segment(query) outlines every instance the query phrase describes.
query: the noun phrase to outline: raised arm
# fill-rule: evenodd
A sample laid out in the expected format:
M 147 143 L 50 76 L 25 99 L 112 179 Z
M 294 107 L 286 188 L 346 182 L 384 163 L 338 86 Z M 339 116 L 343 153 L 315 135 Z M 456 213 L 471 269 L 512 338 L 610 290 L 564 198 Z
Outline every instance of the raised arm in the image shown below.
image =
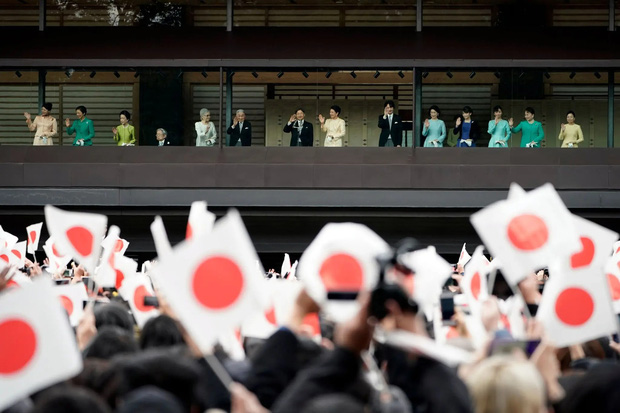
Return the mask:
M 389 122 L 386 116 L 384 115 L 380 115 L 378 119 L 378 128 L 385 129 L 389 129 Z
M 511 129 L 512 134 L 513 133 L 517 133 L 521 132 L 522 126 L 522 122 L 520 122 L 517 126 Z
M 498 125 L 498 124 L 495 123 L 495 120 L 490 120 L 488 124 L 488 128 L 487 133 L 489 133 L 491 136 L 494 133 Z
M 73 135 L 75 132 L 75 122 L 77 121 L 74 121 L 71 125 L 66 127 L 66 131 L 68 135 Z M 68 119 L 67 120 L 68 122 Z

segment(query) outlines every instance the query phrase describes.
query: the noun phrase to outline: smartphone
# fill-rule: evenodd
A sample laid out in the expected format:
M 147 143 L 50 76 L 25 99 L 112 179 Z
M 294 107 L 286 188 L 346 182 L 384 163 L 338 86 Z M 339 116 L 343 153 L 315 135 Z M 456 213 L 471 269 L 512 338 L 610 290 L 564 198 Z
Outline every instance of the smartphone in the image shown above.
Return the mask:
M 457 323 L 451 318 L 455 315 L 454 296 L 452 293 L 442 293 L 440 297 L 440 303 L 442 318 L 443 325 L 454 325 Z
M 154 296 L 144 296 L 144 305 L 147 306 L 159 307 L 158 298 Z
M 333 291 L 327 293 L 327 299 L 330 300 L 356 300 L 359 293 L 354 291 L 349 292 L 345 291 Z
M 518 349 L 522 351 L 526 354 L 528 358 L 532 355 L 540 343 L 540 340 L 524 340 L 502 339 L 494 339 L 491 345 L 490 352 L 491 355 L 502 354 L 510 354 L 515 350 L 513 349 Z
M 69 284 L 70 280 L 71 279 L 65 278 L 63 279 L 56 279 L 54 280 L 56 285 L 64 285 Z
M 65 269 L 65 271 L 63 273 L 63 277 L 66 277 L 71 278 L 73 274 L 73 270 L 71 269 Z

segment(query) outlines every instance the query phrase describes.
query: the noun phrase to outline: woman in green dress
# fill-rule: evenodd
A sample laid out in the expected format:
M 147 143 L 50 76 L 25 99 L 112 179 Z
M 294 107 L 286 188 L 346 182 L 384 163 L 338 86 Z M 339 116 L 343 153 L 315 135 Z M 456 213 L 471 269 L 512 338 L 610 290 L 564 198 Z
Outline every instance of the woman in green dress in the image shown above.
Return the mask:
M 119 115 L 121 125 L 112 129 L 113 136 L 115 141 L 117 142 L 118 146 L 135 146 L 136 139 L 135 136 L 135 130 L 134 126 L 128 124 L 131 117 L 130 113 L 126 110 L 122 110 Z

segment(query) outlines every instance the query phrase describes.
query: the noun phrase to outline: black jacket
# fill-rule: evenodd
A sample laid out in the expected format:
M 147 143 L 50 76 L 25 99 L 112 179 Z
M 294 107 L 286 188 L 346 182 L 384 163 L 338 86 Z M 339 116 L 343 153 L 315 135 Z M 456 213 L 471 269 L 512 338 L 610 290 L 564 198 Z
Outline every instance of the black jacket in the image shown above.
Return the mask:
M 298 122 L 297 120 L 290 124 L 287 123 L 282 130 L 286 133 L 292 133 L 290 144 L 290 146 L 298 146 L 298 139 L 302 140 L 300 146 L 313 146 L 314 135 L 313 132 L 313 127 L 312 123 L 305 120 L 303 122 L 302 131 L 300 135 L 298 128 Z
M 472 119 L 471 122 L 471 127 L 470 131 L 469 136 L 474 142 L 477 141 L 480 136 L 480 127 L 479 122 Z M 464 122 L 464 121 L 461 117 L 461 124 L 453 129 L 453 132 L 455 135 L 459 135 L 459 139 L 462 139 L 462 126 Z
M 226 132 L 230 135 L 230 141 L 229 146 L 235 146 L 240 139 L 242 146 L 251 146 L 252 137 L 251 122 L 246 120 L 243 123 L 243 130 L 241 131 L 239 130 L 240 124 L 239 122 L 236 126 L 231 125 Z
M 391 136 L 394 146 L 402 145 L 402 131 L 403 133 L 402 121 L 399 115 L 393 113 L 392 118 L 392 126 L 390 130 L 390 127 L 388 118 L 383 119 L 383 115 L 380 115 L 378 121 L 378 126 L 381 130 L 379 142 L 379 146 L 382 147 L 386 144 L 389 136 Z

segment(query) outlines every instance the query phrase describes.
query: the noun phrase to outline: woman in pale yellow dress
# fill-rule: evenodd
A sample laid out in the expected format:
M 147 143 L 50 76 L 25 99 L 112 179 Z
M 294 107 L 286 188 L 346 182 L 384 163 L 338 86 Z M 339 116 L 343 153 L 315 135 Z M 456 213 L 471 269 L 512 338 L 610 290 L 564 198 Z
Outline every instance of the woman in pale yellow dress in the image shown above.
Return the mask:
M 24 113 L 27 125 L 30 131 L 35 131 L 35 135 L 33 145 L 37 146 L 44 145 L 53 145 L 53 138 L 58 136 L 57 123 L 56 119 L 50 115 L 52 108 L 52 103 L 47 102 L 43 104 L 41 111 L 41 115 L 35 117 L 34 121 L 31 120 L 31 114 L 27 112 Z
M 345 121 L 339 117 L 341 110 L 340 106 L 334 105 L 330 109 L 330 119 L 326 119 L 319 113 L 319 119 L 322 131 L 326 132 L 326 137 L 324 143 L 325 147 L 343 147 L 343 138 L 346 132 Z
M 577 148 L 579 143 L 583 142 L 584 138 L 582 130 L 580 126 L 574 122 L 576 117 L 574 111 L 569 111 L 567 114 L 567 124 L 561 123 L 561 130 L 558 139 L 562 141 L 562 148 Z

